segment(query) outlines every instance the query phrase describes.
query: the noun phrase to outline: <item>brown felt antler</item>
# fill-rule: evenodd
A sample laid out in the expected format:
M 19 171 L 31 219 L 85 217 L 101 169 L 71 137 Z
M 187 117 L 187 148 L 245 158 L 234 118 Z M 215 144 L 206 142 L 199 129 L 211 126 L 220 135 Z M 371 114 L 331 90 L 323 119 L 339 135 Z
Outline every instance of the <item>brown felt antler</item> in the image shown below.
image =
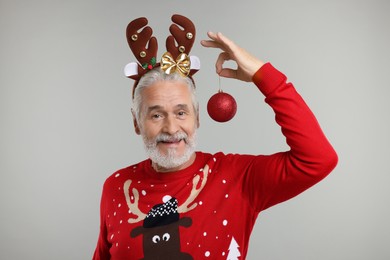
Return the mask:
M 132 75 L 128 77 L 137 80 L 145 73 L 156 65 L 156 59 L 158 47 L 157 40 L 155 37 L 152 37 L 153 30 L 149 26 L 145 26 L 148 24 L 148 20 L 144 17 L 136 19 L 129 23 L 126 30 L 126 35 L 129 46 L 141 66 L 138 66 L 138 75 Z
M 190 51 L 194 43 L 195 39 L 196 32 L 195 27 L 191 20 L 186 17 L 181 15 L 176 14 L 170 19 L 177 24 L 172 24 L 169 29 L 171 35 L 167 37 L 166 42 L 166 47 L 168 52 L 170 52 L 173 57 L 176 58 L 181 54 L 179 53 L 184 53 L 189 54 Z M 180 25 L 184 30 L 180 29 L 178 25 Z M 178 45 L 174 44 L 176 39 L 177 44 Z
M 198 57 L 194 56 L 187 57 L 194 43 L 196 30 L 194 25 L 191 20 L 181 15 L 176 14 L 171 17 L 173 23 L 169 28 L 171 35 L 167 37 L 166 42 L 167 52 L 164 54 L 170 53 L 170 55 L 163 55 L 161 62 L 165 56 L 163 65 L 156 60 L 158 46 L 156 38 L 152 36 L 153 31 L 148 25 L 148 20 L 144 17 L 136 19 L 129 23 L 126 29 L 126 36 L 129 46 L 138 62 L 132 62 L 126 65 L 124 69 L 124 72 L 127 77 L 135 80 L 133 91 L 133 97 L 138 82 L 143 75 L 150 70 L 161 65 L 163 70 L 168 74 L 177 71 L 184 76 L 191 76 L 197 72 L 200 68 L 200 62 Z

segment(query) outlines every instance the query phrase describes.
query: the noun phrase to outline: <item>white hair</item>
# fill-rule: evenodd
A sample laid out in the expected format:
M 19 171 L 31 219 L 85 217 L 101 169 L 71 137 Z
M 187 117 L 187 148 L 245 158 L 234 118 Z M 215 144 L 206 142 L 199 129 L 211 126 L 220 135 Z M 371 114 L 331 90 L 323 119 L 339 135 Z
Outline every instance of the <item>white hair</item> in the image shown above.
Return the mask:
M 183 82 L 187 86 L 190 91 L 194 110 L 195 114 L 198 114 L 198 110 L 199 106 L 197 101 L 196 96 L 195 86 L 193 80 L 189 77 L 184 77 L 178 73 L 175 72 L 170 74 L 166 74 L 160 67 L 156 67 L 142 76 L 137 85 L 134 92 L 133 104 L 132 108 L 136 119 L 139 124 L 140 122 L 141 112 L 142 94 L 143 90 L 156 82 L 163 81 L 170 81 Z

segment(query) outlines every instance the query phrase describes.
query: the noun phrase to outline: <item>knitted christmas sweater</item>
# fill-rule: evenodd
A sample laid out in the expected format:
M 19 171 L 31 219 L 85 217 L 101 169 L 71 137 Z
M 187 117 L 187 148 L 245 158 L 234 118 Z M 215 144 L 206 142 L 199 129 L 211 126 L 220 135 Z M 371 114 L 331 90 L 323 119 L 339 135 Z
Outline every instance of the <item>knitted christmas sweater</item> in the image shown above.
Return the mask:
M 151 166 L 151 161 L 147 160 L 120 170 L 111 175 L 104 184 L 101 201 L 101 221 L 100 232 L 93 260 L 108 259 L 154 259 L 245 259 L 250 235 L 258 214 L 263 210 L 297 195 L 321 180 L 336 166 L 337 156 L 321 129 L 314 116 L 292 84 L 287 82 L 285 75 L 274 68 L 271 64 L 267 63 L 259 69 L 253 77 L 253 81 L 266 98 L 265 100 L 275 112 L 277 122 L 280 126 L 291 150 L 270 155 L 246 155 L 217 153 L 213 154 L 197 152 L 195 162 L 187 168 L 176 172 L 166 173 L 158 173 Z

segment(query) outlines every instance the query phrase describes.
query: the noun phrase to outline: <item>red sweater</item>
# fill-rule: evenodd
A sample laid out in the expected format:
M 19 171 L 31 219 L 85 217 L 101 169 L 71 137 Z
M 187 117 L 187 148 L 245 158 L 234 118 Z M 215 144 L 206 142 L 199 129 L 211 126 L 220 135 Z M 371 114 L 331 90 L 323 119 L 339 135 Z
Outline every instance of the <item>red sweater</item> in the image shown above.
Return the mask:
M 244 155 L 219 153 L 213 154 L 197 152 L 195 162 L 189 167 L 181 171 L 170 173 L 156 173 L 151 166 L 151 161 L 147 160 L 117 171 L 106 180 L 103 189 L 101 203 L 101 222 L 99 238 L 93 259 L 211 259 L 245 259 L 249 238 L 257 217 L 261 211 L 295 196 L 307 189 L 324 178 L 337 165 L 337 155 L 327 140 L 311 111 L 291 84 L 286 82 L 286 77 L 267 62 L 253 77 L 253 81 L 266 98 L 266 102 L 271 106 L 276 115 L 276 121 L 281 127 L 291 150 L 270 155 Z

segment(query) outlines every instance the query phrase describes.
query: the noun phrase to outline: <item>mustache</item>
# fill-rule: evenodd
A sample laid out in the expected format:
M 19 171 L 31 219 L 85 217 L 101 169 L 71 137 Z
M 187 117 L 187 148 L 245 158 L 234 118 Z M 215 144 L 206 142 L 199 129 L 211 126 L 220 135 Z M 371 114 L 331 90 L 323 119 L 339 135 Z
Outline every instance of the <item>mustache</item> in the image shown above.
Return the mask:
M 182 132 L 178 132 L 172 135 L 167 134 L 163 133 L 159 134 L 155 139 L 155 141 L 156 143 L 161 142 L 177 142 L 183 140 L 186 142 L 187 142 L 188 136 L 186 133 Z

